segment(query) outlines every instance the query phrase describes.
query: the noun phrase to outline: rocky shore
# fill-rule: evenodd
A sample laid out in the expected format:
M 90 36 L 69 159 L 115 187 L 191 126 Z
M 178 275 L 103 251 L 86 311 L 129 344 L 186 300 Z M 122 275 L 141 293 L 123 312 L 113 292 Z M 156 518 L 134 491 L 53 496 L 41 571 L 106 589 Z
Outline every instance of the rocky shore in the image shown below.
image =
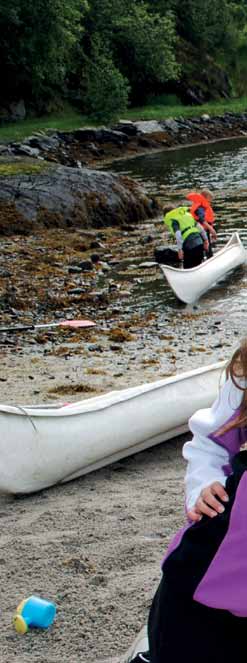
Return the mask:
M 94 158 L 78 138 L 67 143 L 67 157 L 63 153 L 65 139 L 50 150 L 24 142 L 25 154 L 12 145 L 3 147 L 0 165 L 0 310 L 1 324 L 10 328 L 7 332 L 0 332 L 1 401 L 11 403 L 38 403 L 80 400 L 105 392 L 159 379 L 230 356 L 243 328 L 245 312 L 218 306 L 217 299 L 207 296 L 196 310 L 166 298 L 167 286 L 154 259 L 155 248 L 162 243 L 164 228 L 159 208 L 153 198 L 131 180 L 88 168 Z M 171 537 L 183 523 L 183 464 L 180 437 L 72 482 L 22 498 L 0 496 L 2 527 L 0 563 L 4 580 L 4 589 L 1 605 L 2 627 L 0 637 L 2 663 L 59 663 L 64 660 L 73 663 L 116 663 L 146 620 L 151 600 L 160 577 L 160 561 Z M 15 633 L 12 623 L 13 614 L 20 601 L 33 593 L 56 602 L 58 619 L 49 631 L 33 630 L 22 637 Z M 15 333 L 11 331 L 16 324 L 58 321 L 64 319 L 90 318 L 97 324 L 92 329 L 75 331 L 58 328 Z M 100 167 L 106 158 L 129 153 L 126 146 L 107 144 L 97 162 Z M 230 214 L 243 204 L 240 191 L 239 200 L 229 194 L 226 213 Z M 228 287 L 235 293 L 245 284 L 242 272 Z M 139 133 L 133 140 L 133 155 L 137 149 L 165 149 L 157 140 L 155 148 L 137 145 Z M 239 135 L 246 130 L 236 124 L 231 135 Z M 142 131 L 142 140 L 152 141 L 154 134 Z M 208 120 L 200 120 L 205 131 L 203 140 L 207 140 Z M 161 189 L 161 200 L 165 203 L 170 193 Z M 170 140 L 182 140 L 181 128 Z M 37 141 L 49 141 L 51 137 L 38 135 Z M 222 213 L 220 193 L 215 201 Z M 36 155 L 27 152 L 29 148 L 40 150 Z M 78 149 L 76 164 L 72 147 Z
M 83 128 L 68 132 L 63 132 L 51 129 L 47 133 L 38 132 L 20 142 L 13 142 L 8 144 L 0 143 L 0 155 L 5 157 L 17 155 L 41 158 L 68 166 L 76 167 L 81 166 L 93 166 L 116 159 L 147 152 L 185 146 L 189 144 L 206 142 L 236 137 L 247 136 L 247 113 L 234 113 L 228 112 L 223 115 L 213 116 L 204 113 L 199 117 L 169 119 L 160 121 L 152 120 L 148 121 L 142 120 L 134 122 L 124 120 L 109 128 Z
M 0 275 L 0 302 L 1 324 L 10 328 L 19 323 L 38 323 L 70 318 L 91 318 L 98 324 L 95 329 L 76 333 L 62 330 L 20 334 L 0 333 L 0 351 L 3 357 L 1 383 L 3 400 L 29 402 L 60 399 L 62 395 L 72 400 L 160 378 L 222 358 L 239 332 L 239 321 L 234 319 L 231 330 L 224 330 L 225 313 L 205 301 L 203 309 L 187 311 L 177 304 L 172 315 L 163 304 L 157 308 L 156 292 L 160 292 L 161 302 L 167 286 L 155 261 L 157 247 L 165 241 L 160 204 L 133 180 L 79 164 L 75 166 L 56 164 L 54 150 L 46 151 L 54 140 L 58 151 L 60 139 L 38 135 L 23 142 L 24 147 L 38 150 L 37 155 L 12 154 L 21 147 L 3 146 L 7 153 L 0 158 L 0 232 L 1 236 Z M 186 127 L 204 127 L 204 141 L 210 133 L 209 127 L 225 127 L 230 132 L 244 132 L 247 116 L 186 120 Z M 125 134 L 114 129 L 113 134 L 127 137 L 124 144 L 138 135 L 147 136 L 148 142 L 157 123 L 125 123 Z M 68 151 L 76 143 L 81 148 L 86 137 L 112 135 L 111 130 L 83 130 L 64 135 Z M 170 139 L 173 131 L 173 140 L 181 140 L 182 122 L 170 120 Z M 158 199 L 165 204 L 170 196 L 163 188 Z M 141 303 L 145 292 L 150 293 L 147 305 Z M 207 334 L 207 346 L 199 339 Z M 184 336 L 188 341 L 184 351 Z M 235 204 L 229 199 L 228 208 Z M 236 278 L 233 287 L 238 287 Z

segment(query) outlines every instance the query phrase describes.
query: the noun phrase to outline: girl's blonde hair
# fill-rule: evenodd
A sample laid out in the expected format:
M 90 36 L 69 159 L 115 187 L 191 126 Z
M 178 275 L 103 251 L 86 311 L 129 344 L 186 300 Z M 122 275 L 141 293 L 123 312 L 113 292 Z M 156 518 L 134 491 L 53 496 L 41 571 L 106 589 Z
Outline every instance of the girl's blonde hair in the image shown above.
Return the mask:
M 247 354 L 247 337 L 241 343 L 240 347 L 235 351 L 226 369 L 226 375 L 228 379 L 230 377 L 234 385 L 243 392 L 242 400 L 240 407 L 240 411 L 238 415 L 234 420 L 222 427 L 220 432 L 225 432 L 234 428 L 247 427 Z M 240 379 L 244 383 L 240 384 Z
M 205 189 L 201 191 L 201 195 L 205 196 L 204 197 L 212 199 L 213 198 L 213 194 L 209 189 Z

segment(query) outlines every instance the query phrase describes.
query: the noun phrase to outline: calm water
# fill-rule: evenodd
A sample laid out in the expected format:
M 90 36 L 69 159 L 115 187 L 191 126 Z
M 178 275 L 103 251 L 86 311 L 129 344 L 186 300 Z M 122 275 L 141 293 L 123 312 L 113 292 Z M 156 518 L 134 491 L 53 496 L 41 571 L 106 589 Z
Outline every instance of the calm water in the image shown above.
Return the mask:
M 246 138 L 238 140 L 167 151 L 118 162 L 114 163 L 114 171 L 127 174 L 144 183 L 148 191 L 160 196 L 165 200 L 174 198 L 178 200 L 189 190 L 204 188 L 212 189 L 214 193 L 214 206 L 217 216 L 217 226 L 220 238 L 223 242 L 233 230 L 241 231 L 241 238 L 247 242 L 247 142 Z

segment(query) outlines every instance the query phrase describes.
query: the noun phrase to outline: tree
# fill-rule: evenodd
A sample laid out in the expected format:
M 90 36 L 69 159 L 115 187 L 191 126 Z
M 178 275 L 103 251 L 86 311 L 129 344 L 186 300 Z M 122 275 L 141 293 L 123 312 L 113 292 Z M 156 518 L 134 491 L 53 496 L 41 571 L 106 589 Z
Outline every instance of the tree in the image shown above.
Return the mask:
M 66 0 L 7 0 L 0 0 L 0 48 L 1 70 L 0 80 L 2 96 L 7 98 L 23 96 L 33 100 L 37 103 L 43 97 L 47 96 L 52 88 L 58 88 L 62 85 L 71 61 L 72 51 L 81 31 L 81 18 L 87 7 L 86 0 L 70 0 L 69 4 Z
M 177 8 L 178 28 L 183 37 L 188 41 L 200 48 L 201 52 L 215 53 L 217 50 L 226 46 L 229 37 L 231 24 L 229 6 L 227 0 L 199 0 L 181 0 Z
M 85 109 L 98 121 L 109 121 L 118 117 L 118 115 L 126 110 L 128 102 L 128 97 L 129 87 L 127 79 L 124 78 L 114 64 L 111 53 L 103 46 L 99 35 L 95 35 L 94 39 L 91 56 L 86 70 L 88 79 L 86 87 L 86 94 L 84 100 Z
M 90 6 L 90 10 L 86 16 L 83 43 L 83 49 L 88 57 L 92 58 L 92 45 L 94 41 L 95 34 L 100 34 L 101 39 L 108 49 L 114 66 L 130 84 L 132 101 L 143 102 L 151 92 L 155 91 L 156 86 L 169 80 L 178 78 L 179 68 L 176 62 L 175 51 L 176 38 L 175 25 L 175 18 L 172 12 L 167 12 L 162 16 L 150 9 L 153 4 L 139 0 L 104 0 L 94 0 Z

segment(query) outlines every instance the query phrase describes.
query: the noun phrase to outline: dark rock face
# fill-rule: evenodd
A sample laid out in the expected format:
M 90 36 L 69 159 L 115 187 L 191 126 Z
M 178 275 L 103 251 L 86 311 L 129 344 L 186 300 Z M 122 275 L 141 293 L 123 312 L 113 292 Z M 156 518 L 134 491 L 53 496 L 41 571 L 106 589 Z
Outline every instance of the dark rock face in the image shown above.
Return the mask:
M 0 119 L 6 121 L 15 121 L 24 120 L 26 116 L 26 110 L 25 103 L 23 99 L 18 99 L 20 100 L 5 103 L 1 102 L 0 111 Z
M 156 261 L 160 264 L 165 264 L 173 266 L 178 266 L 179 261 L 178 257 L 178 253 L 176 249 L 174 249 L 167 247 L 159 246 L 161 247 L 156 247 L 154 250 L 154 256 Z
M 128 178 L 115 175 L 111 173 L 93 170 L 85 168 L 77 169 L 47 164 L 41 172 L 33 174 L 26 174 L 0 175 L 0 232 L 4 234 L 29 232 L 35 228 L 44 227 L 78 227 L 82 228 L 121 225 L 130 222 L 135 222 L 157 215 L 158 207 L 153 199 L 148 198 L 140 186 Z

